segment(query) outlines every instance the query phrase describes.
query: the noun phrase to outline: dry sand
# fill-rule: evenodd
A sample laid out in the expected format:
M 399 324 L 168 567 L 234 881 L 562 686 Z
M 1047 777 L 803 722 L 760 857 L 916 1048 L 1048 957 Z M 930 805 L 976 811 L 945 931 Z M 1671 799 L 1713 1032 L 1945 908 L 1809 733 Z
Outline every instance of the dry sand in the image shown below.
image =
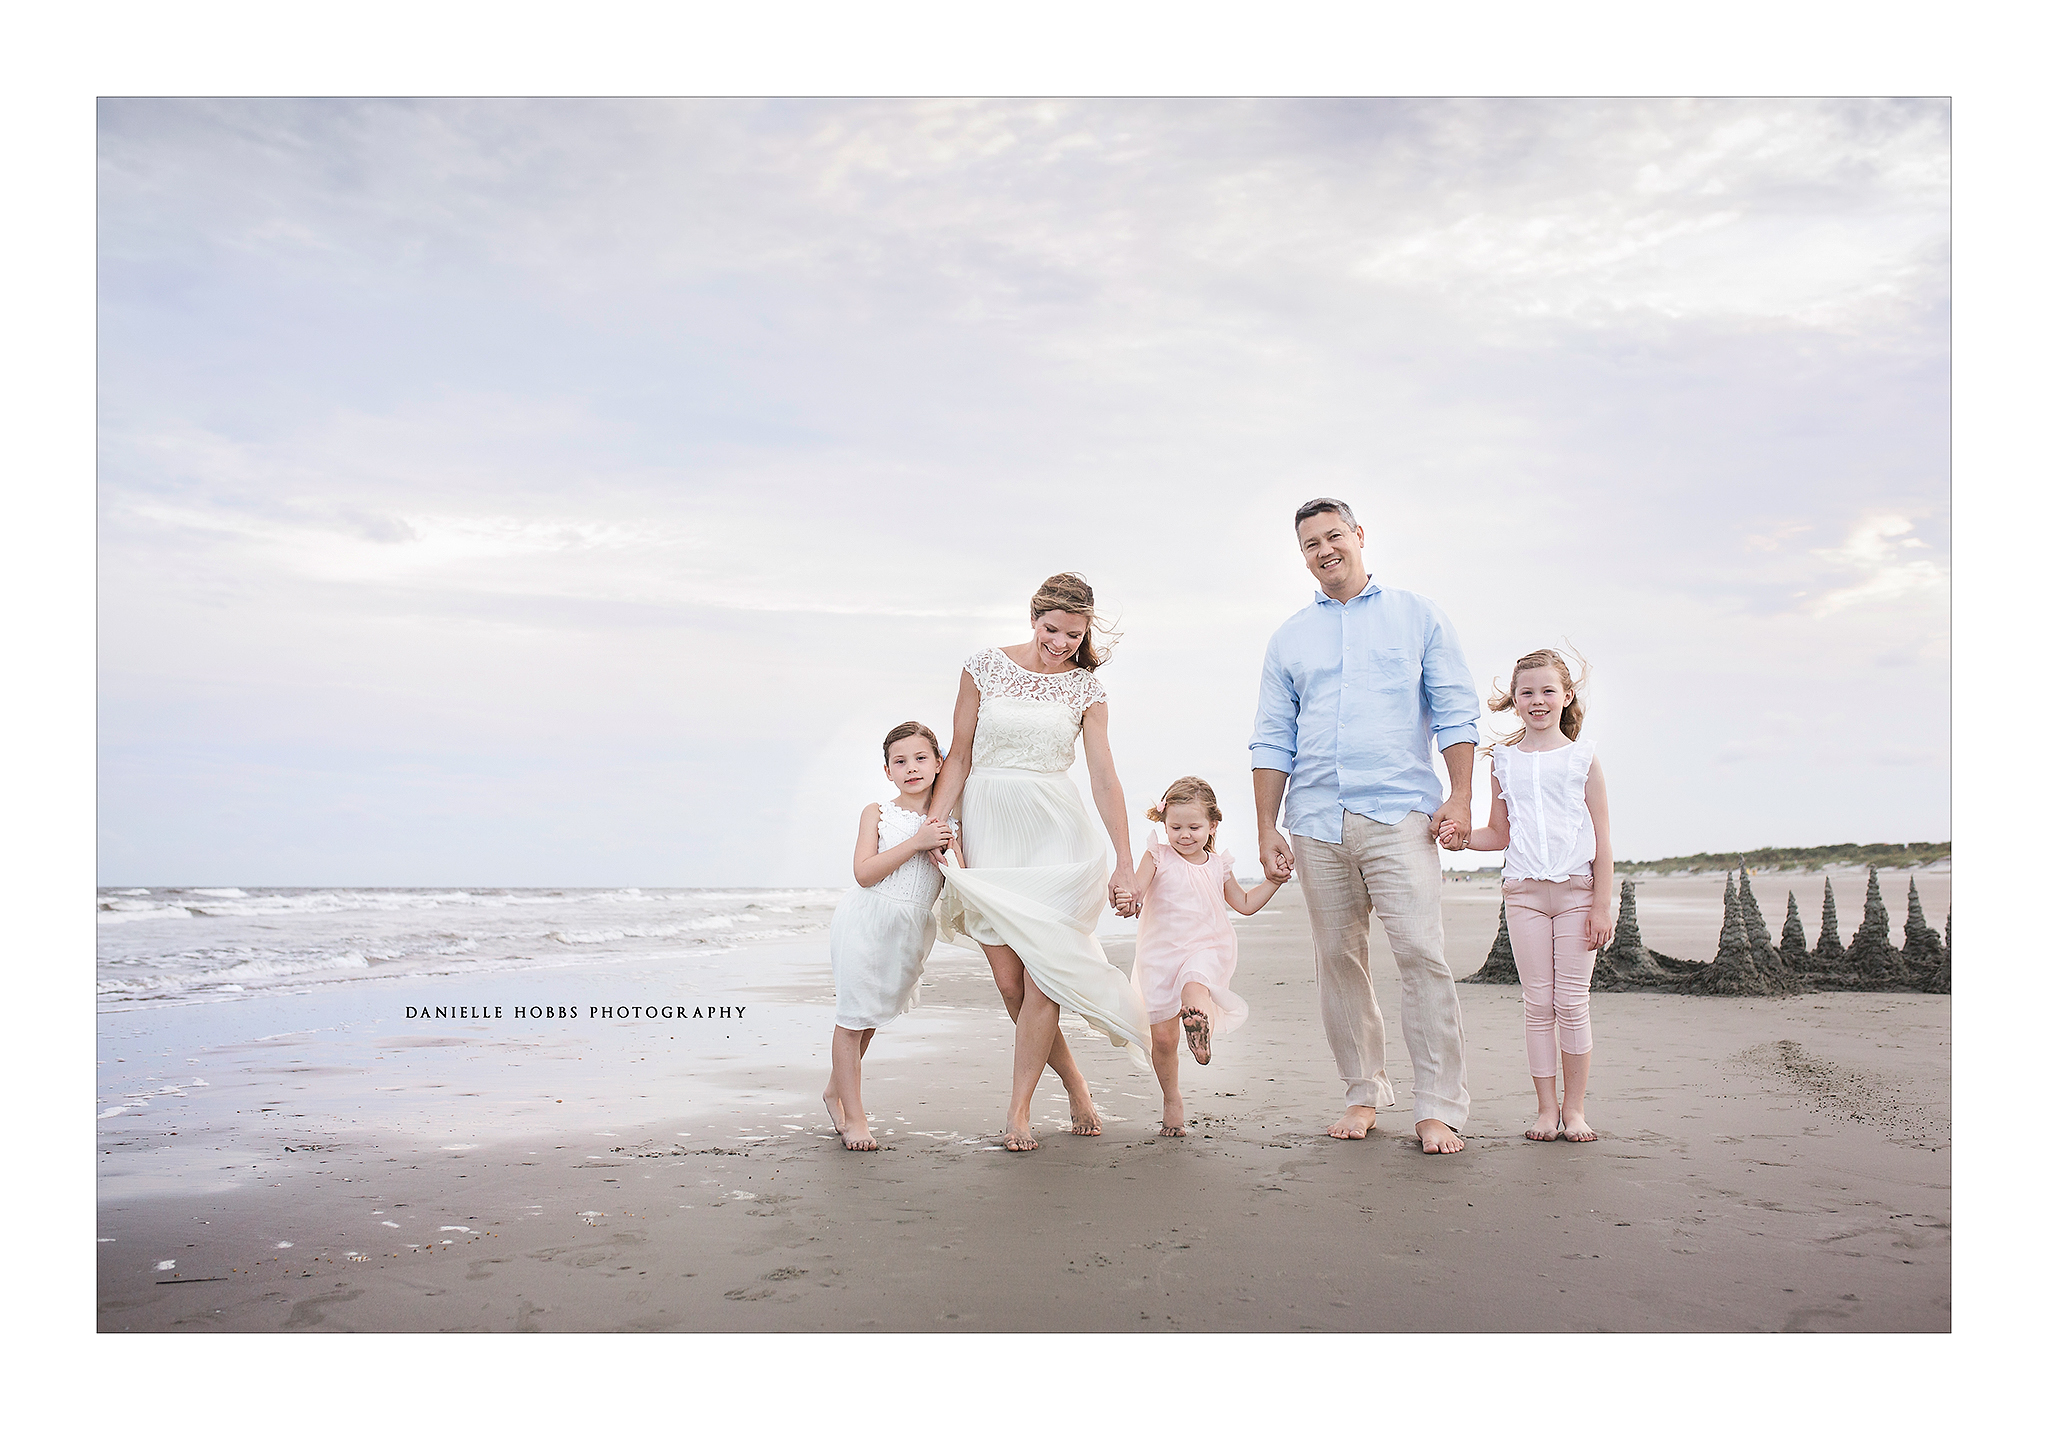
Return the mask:
M 711 1045 L 675 1029 L 407 1030 L 387 1017 L 359 1027 L 308 998 L 266 1015 L 294 1027 L 358 1027 L 340 1050 L 287 1058 L 189 1019 L 102 1025 L 102 1043 L 172 1067 L 219 1068 L 220 1112 L 177 1127 L 137 1124 L 102 1147 L 99 1305 L 101 1330 L 1340 1331 L 1948 1330 L 1950 1326 L 1950 999 L 1941 996 L 1837 993 L 1771 1000 L 1595 993 L 1594 1145 L 1530 1144 L 1519 1135 L 1532 1108 L 1514 987 L 1461 986 L 1474 1101 L 1463 1155 L 1423 1156 L 1399 1108 L 1362 1144 L 1321 1136 L 1342 1095 L 1319 1025 L 1303 911 L 1292 888 L 1241 928 L 1240 989 L 1254 1016 L 1205 1069 L 1183 1060 L 1191 1138 L 1156 1138 L 1156 1089 L 1093 1035 L 1071 1032 L 1110 1122 L 1102 1138 L 1069 1137 L 1055 1078 L 1041 1087 L 1037 1154 L 993 1152 L 1008 1082 L 1009 1030 L 978 953 L 941 949 L 921 1008 L 878 1037 L 869 1061 L 869 1105 L 884 1145 L 878 1154 L 841 1151 L 818 1106 L 831 1004 L 819 945 L 753 965 L 777 980 L 749 988 L 748 1035 Z M 1668 955 L 1711 957 L 1721 881 L 1669 878 L 1642 884 L 1645 939 Z M 1494 931 L 1497 881 L 1447 883 L 1446 930 L 1454 969 L 1477 968 Z M 1797 890 L 1809 938 L 1819 931 L 1819 879 L 1764 877 L 1757 892 L 1776 929 L 1786 886 Z M 323 1073 L 405 1101 L 408 1111 L 378 1115 L 317 1095 Z M 1398 1020 L 1398 981 L 1375 928 L 1375 977 L 1390 1024 Z M 1862 879 L 1837 876 L 1845 943 L 1861 915 Z M 1919 876 L 1930 923 L 1948 911 L 1947 875 Z M 1904 876 L 1885 876 L 1895 943 L 1904 924 Z M 1397 1035 L 1388 1059 L 1405 1107 L 1408 1062 Z M 417 982 L 379 995 L 392 1005 L 423 1001 Z

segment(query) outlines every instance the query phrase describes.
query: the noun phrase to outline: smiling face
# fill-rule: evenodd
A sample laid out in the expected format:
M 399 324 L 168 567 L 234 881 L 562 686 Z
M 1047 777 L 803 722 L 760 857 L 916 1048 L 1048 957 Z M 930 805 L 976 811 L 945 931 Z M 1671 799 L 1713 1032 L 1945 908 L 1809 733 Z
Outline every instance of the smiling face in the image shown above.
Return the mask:
M 885 774 L 903 796 L 914 797 L 925 795 L 935 782 L 942 762 L 928 740 L 921 735 L 910 735 L 897 740 L 889 746 L 885 763 Z
M 1216 827 L 1210 820 L 1204 807 L 1194 803 L 1175 803 L 1164 808 L 1162 821 L 1168 843 L 1181 855 L 1191 858 L 1205 850 Z
M 1563 674 L 1554 666 L 1544 665 L 1516 672 L 1512 692 L 1513 708 L 1531 733 L 1548 732 L 1557 728 L 1557 724 L 1574 697 L 1567 689 Z
M 1032 618 L 1032 643 L 1041 664 L 1048 671 L 1056 670 L 1072 663 L 1092 625 L 1089 616 L 1063 610 L 1050 610 Z
M 1348 600 L 1364 589 L 1369 576 L 1364 561 L 1362 528 L 1350 524 L 1337 512 L 1317 512 L 1297 524 L 1297 538 L 1308 569 L 1317 580 L 1324 593 L 1334 599 Z

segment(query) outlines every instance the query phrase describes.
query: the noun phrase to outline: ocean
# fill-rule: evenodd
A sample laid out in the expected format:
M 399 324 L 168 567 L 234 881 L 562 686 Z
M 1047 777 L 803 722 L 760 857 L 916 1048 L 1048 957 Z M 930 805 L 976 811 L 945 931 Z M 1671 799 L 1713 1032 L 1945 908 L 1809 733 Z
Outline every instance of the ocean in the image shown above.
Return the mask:
M 824 933 L 843 889 L 311 888 L 108 888 L 97 890 L 97 995 L 99 1009 L 239 1001 L 300 992 L 322 985 L 417 976 L 538 972 L 711 956 L 756 942 Z

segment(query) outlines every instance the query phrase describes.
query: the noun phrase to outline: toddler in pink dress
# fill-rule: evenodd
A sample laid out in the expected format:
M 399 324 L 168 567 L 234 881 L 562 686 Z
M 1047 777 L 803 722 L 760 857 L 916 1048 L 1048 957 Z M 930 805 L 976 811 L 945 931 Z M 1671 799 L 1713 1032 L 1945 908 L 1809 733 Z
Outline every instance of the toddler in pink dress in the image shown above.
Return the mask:
M 1153 834 L 1135 873 L 1134 892 L 1140 906 L 1134 979 L 1151 1021 L 1152 1059 L 1164 1099 L 1160 1135 L 1185 1136 L 1185 1113 L 1178 1080 L 1178 1051 L 1182 1030 L 1198 1065 L 1210 1062 L 1212 1036 L 1234 1031 L 1248 1016 L 1248 1006 L 1228 987 L 1237 963 L 1237 940 L 1227 912 L 1250 915 L 1264 906 L 1280 886 L 1270 878 L 1247 892 L 1232 875 L 1232 855 L 1214 851 L 1215 832 L 1221 818 L 1212 786 L 1191 775 L 1175 781 L 1146 816 L 1164 827 L 1165 843 Z

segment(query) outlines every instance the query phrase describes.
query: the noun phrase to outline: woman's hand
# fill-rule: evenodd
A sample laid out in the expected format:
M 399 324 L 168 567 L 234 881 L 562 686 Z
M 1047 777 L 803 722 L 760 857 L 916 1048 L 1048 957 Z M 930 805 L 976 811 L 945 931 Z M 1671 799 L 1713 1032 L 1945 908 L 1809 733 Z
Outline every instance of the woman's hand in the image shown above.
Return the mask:
M 1450 851 L 1463 851 L 1471 845 L 1469 836 L 1460 830 L 1454 822 L 1446 821 L 1438 838 L 1441 847 Z

